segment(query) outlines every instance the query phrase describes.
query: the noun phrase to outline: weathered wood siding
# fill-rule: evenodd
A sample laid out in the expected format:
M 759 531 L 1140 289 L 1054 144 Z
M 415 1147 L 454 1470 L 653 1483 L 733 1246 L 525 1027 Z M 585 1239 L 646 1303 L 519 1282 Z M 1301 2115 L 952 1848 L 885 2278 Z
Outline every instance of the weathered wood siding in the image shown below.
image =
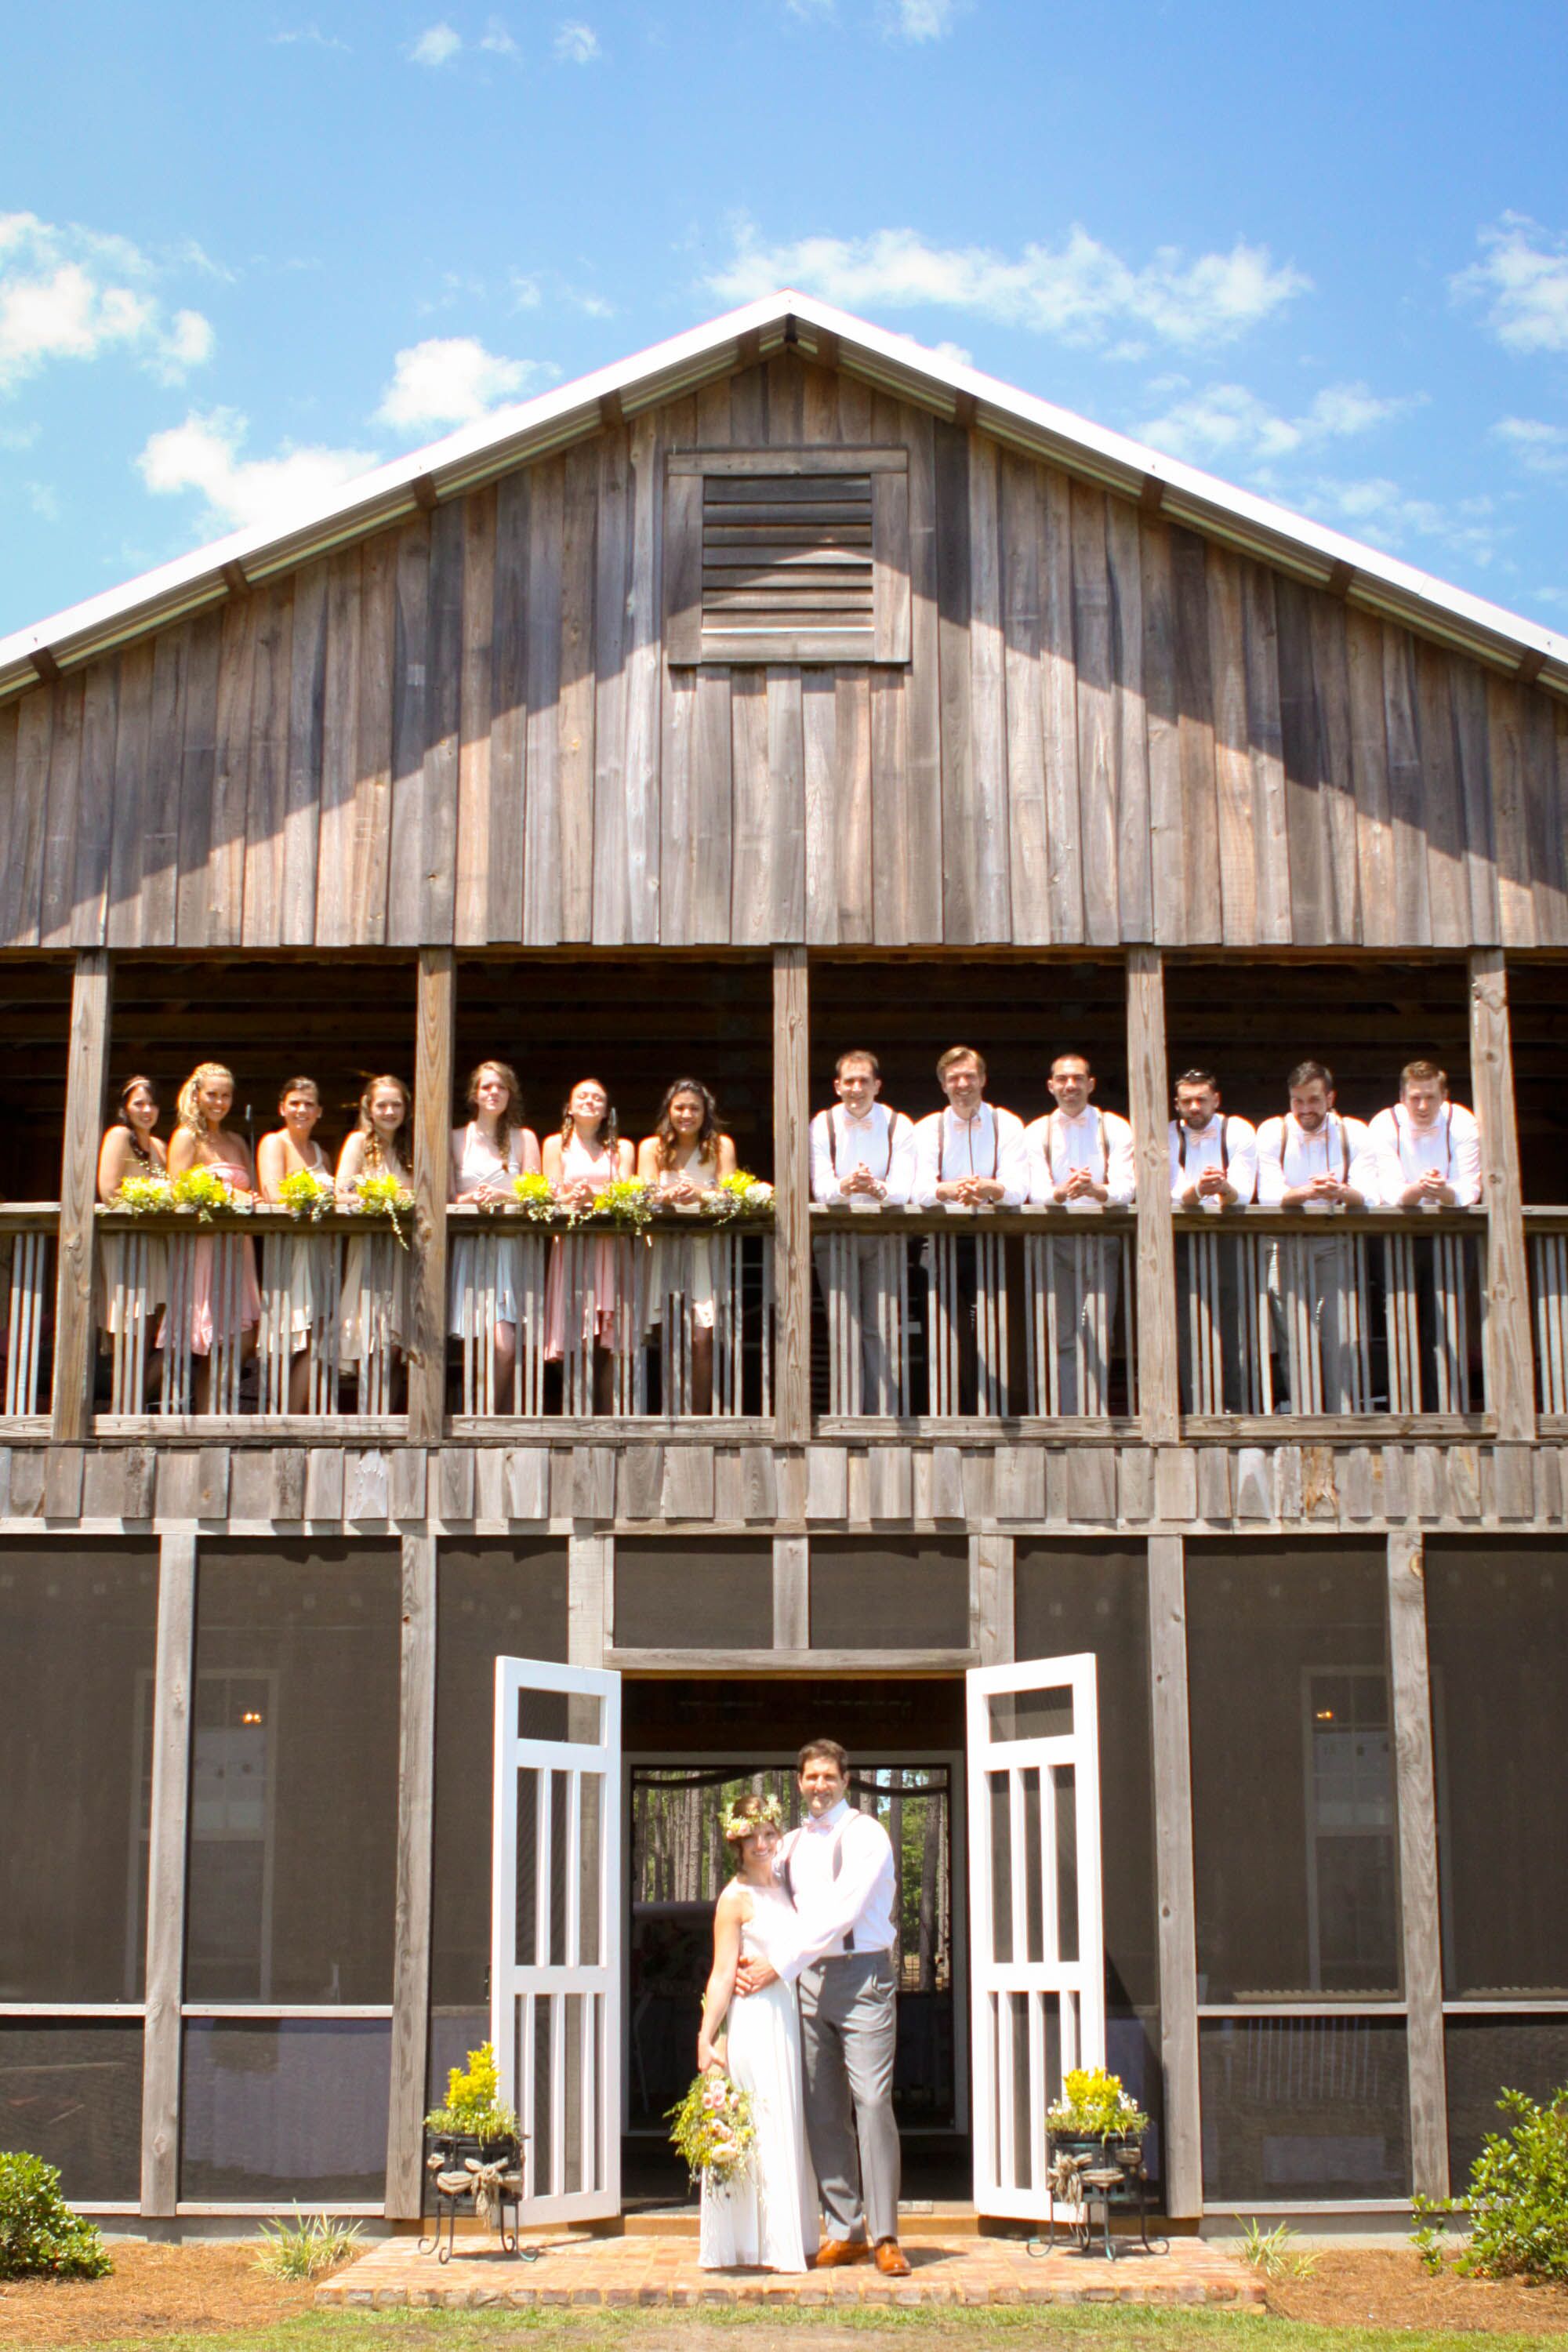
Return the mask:
M 0 709 L 0 945 L 15 948 L 567 944 L 1511 946 L 1568 946 L 1568 707 L 1030 458 L 784 353 L 99 661 Z M 907 667 L 668 669 L 659 642 L 666 455 L 671 447 L 808 442 L 901 445 L 909 449 L 913 658 Z

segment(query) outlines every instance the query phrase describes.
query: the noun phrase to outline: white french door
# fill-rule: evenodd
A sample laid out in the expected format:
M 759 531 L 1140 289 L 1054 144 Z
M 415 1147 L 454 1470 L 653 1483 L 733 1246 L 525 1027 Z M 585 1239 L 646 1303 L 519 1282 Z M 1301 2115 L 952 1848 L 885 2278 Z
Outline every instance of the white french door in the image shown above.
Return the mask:
M 971 1986 L 974 2192 L 982 2214 L 1042 2220 L 1048 2212 L 1046 2114 L 1069 2068 L 1104 2064 L 1105 2037 L 1096 1662 L 1092 1654 L 973 1670 L 967 1675 Z
M 620 2199 L 620 1676 L 613 1672 L 503 1657 L 496 1661 L 495 1785 L 491 1955 L 491 2032 L 503 2097 L 515 2106 L 525 2134 L 523 2221 L 583 2220 L 618 2214 Z

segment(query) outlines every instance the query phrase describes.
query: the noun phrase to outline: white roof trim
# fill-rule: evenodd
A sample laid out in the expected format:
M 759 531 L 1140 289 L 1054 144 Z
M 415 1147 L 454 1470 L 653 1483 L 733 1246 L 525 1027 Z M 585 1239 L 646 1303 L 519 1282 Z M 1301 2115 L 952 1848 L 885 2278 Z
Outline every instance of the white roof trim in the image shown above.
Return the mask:
M 1289 510 L 795 290 L 787 289 L 531 401 L 510 407 L 345 485 L 286 522 L 238 532 L 0 641 L 0 698 L 252 583 L 267 579 L 601 427 L 607 411 L 627 414 L 667 400 L 735 366 L 744 339 L 775 349 L 791 331 L 807 353 L 834 338 L 839 364 L 898 394 L 950 415 L 960 413 L 998 437 L 1145 502 L 1206 536 L 1236 546 L 1489 662 L 1568 694 L 1568 639 Z

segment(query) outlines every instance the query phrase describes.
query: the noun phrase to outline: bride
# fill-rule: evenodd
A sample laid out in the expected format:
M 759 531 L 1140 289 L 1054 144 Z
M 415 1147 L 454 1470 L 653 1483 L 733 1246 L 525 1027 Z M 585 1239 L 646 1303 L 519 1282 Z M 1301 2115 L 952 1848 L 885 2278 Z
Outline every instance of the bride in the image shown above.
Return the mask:
M 770 1914 L 793 1916 L 792 1905 L 773 1876 L 781 1813 L 777 1799 L 746 1795 L 729 1810 L 721 1824 L 723 1837 L 736 1857 L 736 1873 L 715 1906 L 713 1967 L 705 1991 L 698 2052 L 699 2072 L 725 2072 L 750 2096 L 755 2137 L 751 2165 L 742 2179 L 726 2189 L 703 2177 L 699 2263 L 704 2268 L 759 2267 L 784 2273 L 803 2273 L 817 2251 L 820 2223 L 816 2189 L 806 2150 L 800 2032 L 795 1990 L 777 1979 L 739 2003 L 732 2000 L 736 1968 L 741 1957 L 766 1958 Z M 715 2043 L 728 2018 L 727 2051 L 721 2057 Z

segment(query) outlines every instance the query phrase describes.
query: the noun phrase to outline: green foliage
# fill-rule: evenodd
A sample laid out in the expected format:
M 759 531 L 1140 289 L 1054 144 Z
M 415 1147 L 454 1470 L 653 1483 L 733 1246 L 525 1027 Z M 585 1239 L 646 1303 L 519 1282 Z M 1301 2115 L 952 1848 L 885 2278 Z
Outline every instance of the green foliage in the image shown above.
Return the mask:
M 1065 2078 L 1063 2095 L 1047 2111 L 1047 2126 L 1056 2135 L 1073 2137 L 1140 2138 L 1150 2129 L 1150 2118 L 1123 2090 L 1121 2078 L 1102 2068 L 1069 2070 Z
M 217 1212 L 235 1209 L 237 1205 L 232 1187 L 211 1168 L 198 1163 L 174 1180 L 172 1187 L 173 1204 L 176 1211 L 194 1212 L 201 1222 L 208 1223 Z
M 114 1205 L 137 1215 L 170 1213 L 174 1205 L 173 1186 L 165 1177 L 129 1175 L 125 1178 L 116 1197 Z
M 72 2210 L 60 2193 L 58 2170 L 37 2157 L 24 2152 L 0 2152 L 0 2280 L 36 2275 L 97 2279 L 109 2273 L 113 2266 L 97 2229 Z
M 554 1213 L 556 1205 L 553 1191 L 548 1180 L 540 1171 L 527 1171 L 516 1177 L 513 1182 L 513 1191 L 523 1213 L 534 1222 L 547 1222 Z
M 1306 2280 L 1314 2274 L 1317 2265 L 1316 2255 L 1292 2245 L 1294 2232 L 1282 2221 L 1272 2231 L 1264 2232 L 1255 2218 L 1244 2231 L 1241 2242 L 1242 2258 L 1253 2268 L 1272 2281 Z
M 634 1233 L 644 1231 L 652 1222 L 654 1212 L 653 1188 L 636 1178 L 616 1179 L 595 1191 L 584 1211 L 569 1213 L 569 1223 L 589 1222 L 609 1225 L 617 1231 Z
M 304 2218 L 296 2204 L 293 2224 L 263 2222 L 259 2234 L 264 2242 L 257 2254 L 258 2266 L 277 2278 L 306 2281 L 338 2266 L 358 2251 L 362 2224 L 331 2220 L 324 2213 Z
M 468 2053 L 468 2067 L 449 2070 L 447 2104 L 426 2116 L 426 2128 L 434 2134 L 473 2137 L 486 2142 L 519 2137 L 519 2120 L 514 2111 L 500 2102 L 497 2063 L 493 2047 L 489 2042 Z
M 335 1202 L 335 1188 L 331 1178 L 316 1170 L 299 1169 L 283 1177 L 279 1187 L 279 1202 L 294 1216 L 317 1222 Z
M 1568 2281 L 1568 2085 L 1540 2105 L 1521 2091 L 1503 2089 L 1498 2103 L 1500 2110 L 1514 2118 L 1512 2130 L 1489 2135 L 1473 2166 L 1467 2195 L 1452 2203 L 1468 2217 L 1471 2239 L 1454 2266 L 1463 2274 L 1489 2277 L 1521 2276 L 1535 2280 Z

